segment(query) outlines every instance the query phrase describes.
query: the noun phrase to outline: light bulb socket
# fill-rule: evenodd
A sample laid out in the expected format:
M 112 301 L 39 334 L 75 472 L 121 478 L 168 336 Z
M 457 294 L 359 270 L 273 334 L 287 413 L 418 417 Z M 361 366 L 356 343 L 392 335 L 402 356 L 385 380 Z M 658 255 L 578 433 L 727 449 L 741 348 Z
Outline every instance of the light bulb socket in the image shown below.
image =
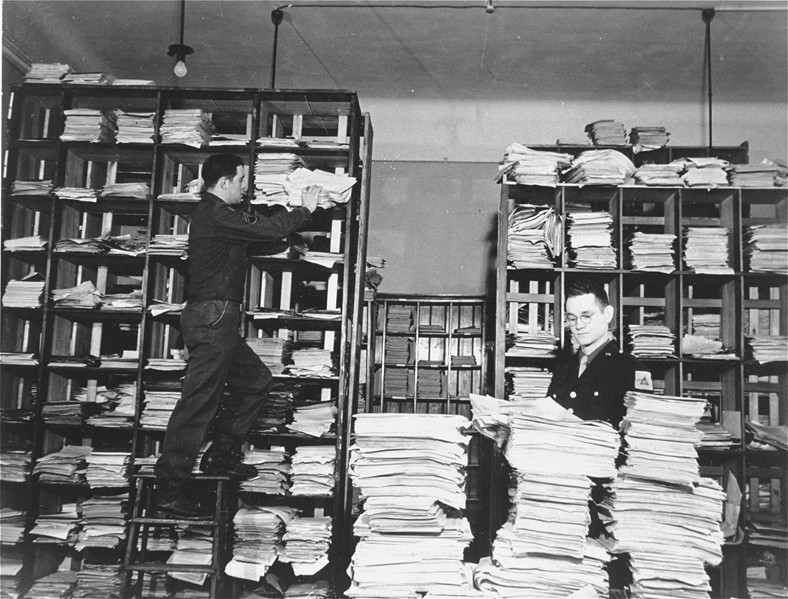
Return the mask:
M 195 52 L 190 46 L 182 44 L 173 44 L 169 46 L 168 52 L 168 56 L 176 56 L 178 61 L 184 61 L 185 57 Z

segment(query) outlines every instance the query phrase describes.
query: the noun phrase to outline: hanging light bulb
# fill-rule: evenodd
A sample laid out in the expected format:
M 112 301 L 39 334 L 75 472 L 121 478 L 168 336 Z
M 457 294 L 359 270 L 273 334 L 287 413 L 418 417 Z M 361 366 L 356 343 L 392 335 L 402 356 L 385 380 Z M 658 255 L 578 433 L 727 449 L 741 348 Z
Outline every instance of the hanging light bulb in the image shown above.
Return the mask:
M 176 57 L 176 63 L 173 70 L 174 74 L 180 78 L 185 77 L 188 72 L 185 62 L 185 57 L 195 51 L 189 46 L 184 44 L 185 3 L 185 0 L 181 0 L 180 31 L 180 43 L 170 45 L 168 51 L 168 55 Z
M 175 65 L 173 70 L 175 75 L 178 77 L 184 77 L 187 75 L 188 71 L 184 60 L 178 60 Z

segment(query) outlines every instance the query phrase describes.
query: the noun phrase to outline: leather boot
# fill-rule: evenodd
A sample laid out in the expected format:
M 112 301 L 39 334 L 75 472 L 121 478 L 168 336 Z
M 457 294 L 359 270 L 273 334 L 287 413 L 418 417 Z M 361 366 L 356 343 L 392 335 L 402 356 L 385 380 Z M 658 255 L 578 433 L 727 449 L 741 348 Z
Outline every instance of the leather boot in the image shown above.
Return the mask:
M 158 479 L 157 483 L 155 517 L 176 517 L 180 519 L 208 519 L 214 515 L 214 510 L 194 498 L 194 493 L 189 491 L 187 487 L 187 481 L 183 479 Z
M 205 453 L 200 463 L 200 468 L 205 474 L 217 476 L 228 476 L 241 481 L 252 480 L 259 476 L 257 469 L 254 466 L 242 463 L 244 455 L 239 441 L 227 435 L 218 435 Z

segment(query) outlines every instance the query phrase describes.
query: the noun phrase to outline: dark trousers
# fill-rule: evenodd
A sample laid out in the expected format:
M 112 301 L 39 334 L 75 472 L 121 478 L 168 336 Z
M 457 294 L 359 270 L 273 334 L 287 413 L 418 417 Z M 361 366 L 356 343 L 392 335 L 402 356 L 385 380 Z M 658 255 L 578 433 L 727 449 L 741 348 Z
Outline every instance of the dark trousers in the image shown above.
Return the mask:
M 252 425 L 261 406 L 271 387 L 272 374 L 239 334 L 241 308 L 239 303 L 225 300 L 187 302 L 181 318 L 181 332 L 189 355 L 181 396 L 173 411 L 165 434 L 161 455 L 155 466 L 157 476 L 163 478 L 189 478 L 201 446 L 211 425 L 215 423 L 215 434 L 228 435 L 241 442 Z M 226 405 L 221 405 L 226 385 L 231 393 Z

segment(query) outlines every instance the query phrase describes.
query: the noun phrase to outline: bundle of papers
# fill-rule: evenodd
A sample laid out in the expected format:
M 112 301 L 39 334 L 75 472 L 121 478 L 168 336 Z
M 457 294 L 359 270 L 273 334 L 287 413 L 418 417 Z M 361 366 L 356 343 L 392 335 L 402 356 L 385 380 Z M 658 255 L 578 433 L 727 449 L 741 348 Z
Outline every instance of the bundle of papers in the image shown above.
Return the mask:
M 77 584 L 71 596 L 72 599 L 85 599 L 103 597 L 119 597 L 120 595 L 123 578 L 120 565 L 115 564 L 92 563 L 84 560 L 77 575 Z
M 118 130 L 116 136 L 116 143 L 139 143 L 150 144 L 154 142 L 155 130 L 154 120 L 155 116 L 155 112 L 127 112 L 119 110 L 117 114 L 117 124 Z
M 774 187 L 782 169 L 773 164 L 735 164 L 731 166 L 730 179 L 731 186 L 744 187 Z
M 561 171 L 570 166 L 572 158 L 571 154 L 556 152 L 534 150 L 515 142 L 507 148 L 504 155 L 503 161 L 499 167 L 497 180 L 500 181 L 506 177 L 507 182 L 512 180 L 516 183 L 522 185 L 531 185 L 555 187 L 559 181 Z
M 4 307 L 19 308 L 37 308 L 43 306 L 43 296 L 45 283 L 36 272 L 21 280 L 12 279 L 8 283 L 0 301 Z
M 418 591 L 425 592 L 443 585 L 444 591 L 451 595 L 451 589 L 465 590 L 472 586 L 463 574 L 462 559 L 464 550 L 472 538 L 467 520 L 456 515 L 451 509 L 464 509 L 466 501 L 464 468 L 467 463 L 468 437 L 462 433 L 469 423 L 464 416 L 428 414 L 367 414 L 355 415 L 355 442 L 351 449 L 350 476 L 363 497 L 363 510 L 354 527 L 355 534 L 360 537 L 351 565 L 353 582 L 346 595 L 353 597 L 412 597 Z
M 733 445 L 734 441 L 733 435 L 719 423 L 713 423 L 704 419 L 700 422 L 696 424 L 696 428 L 704 434 L 699 447 L 713 449 L 728 449 Z
M 63 78 L 62 82 L 67 84 L 86 85 L 111 85 L 115 79 L 114 76 L 108 73 L 98 72 L 88 72 L 82 73 L 68 72 Z
M 294 376 L 317 377 L 330 377 L 334 375 L 334 368 L 333 355 L 331 350 L 311 348 L 293 350 L 291 354 L 292 364 L 285 369 L 286 373 Z
M 256 147 L 269 149 L 284 148 L 292 148 L 296 149 L 302 146 L 301 145 L 300 141 L 292 137 L 261 137 L 256 139 Z
M 729 266 L 728 251 L 728 241 L 729 233 L 727 229 L 715 227 L 686 227 L 684 231 L 684 248 L 683 257 L 686 268 L 698 274 L 733 274 L 733 269 Z
M 105 143 L 114 143 L 117 130 L 117 111 L 113 110 L 104 111 L 84 108 L 64 109 L 65 121 L 64 130 L 60 137 L 62 141 Z
M 36 520 L 34 526 L 29 533 L 35 543 L 53 543 L 73 545 L 77 539 L 79 527 L 79 517 L 76 503 L 63 503 L 59 511 L 55 513 L 45 514 L 40 515 Z
M 184 356 L 179 355 L 172 358 L 149 358 L 147 362 L 146 369 L 164 371 L 176 371 L 185 369 L 186 365 L 186 360 Z
M 652 186 L 679 186 L 683 184 L 679 174 L 685 169 L 682 165 L 673 163 L 667 164 L 643 164 L 634 174 L 634 178 L 637 184 Z
M 278 337 L 265 338 L 265 337 L 246 338 L 247 343 L 250 347 L 259 357 L 264 364 L 270 369 L 273 374 L 282 374 L 286 364 L 289 364 L 291 360 L 290 356 L 292 352 L 292 342 Z
M 750 272 L 773 272 L 783 274 L 788 274 L 788 225 L 782 224 L 768 224 L 766 225 L 757 225 L 748 227 L 745 234 L 745 240 L 744 255 Z
M 152 80 L 135 78 L 118 78 L 116 77 L 112 84 L 114 87 L 121 86 L 154 86 L 156 81 Z
M 677 485 L 690 486 L 700 481 L 696 447 L 704 436 L 695 426 L 704 414 L 706 400 L 702 398 L 654 395 L 630 390 L 625 396 L 626 414 L 621 423 L 621 430 L 626 436 L 626 463 L 619 468 L 620 475 Z
M 88 457 L 92 450 L 91 446 L 67 445 L 57 452 L 48 454 L 38 459 L 33 471 L 33 475 L 39 474 L 39 482 L 46 483 L 73 484 L 84 484 Z
M 616 150 L 609 149 L 607 150 L 592 150 L 584 151 L 572 161 L 571 167 L 564 172 L 564 182 L 569 183 L 575 183 L 581 186 L 588 185 L 611 185 L 615 186 L 622 185 L 635 174 L 636 169 L 633 163 L 622 153 Z
M 659 324 L 642 324 L 644 325 L 631 324 L 628 328 L 628 332 L 631 345 L 631 353 L 638 358 L 653 359 L 676 358 L 676 351 L 674 346 L 675 340 L 675 336 L 667 326 Z
M 294 518 L 297 512 L 294 508 L 281 506 L 266 507 L 262 506 L 242 506 L 236 513 L 233 519 L 235 534 L 233 546 L 233 558 L 225 567 L 225 572 L 232 577 L 256 581 L 262 578 L 278 557 L 278 550 L 281 546 L 286 524 Z
M 0 453 L 0 480 L 7 482 L 24 482 L 30 473 L 31 456 L 31 452 L 26 450 L 5 450 Z
M 385 355 L 384 362 L 388 365 L 407 365 L 415 363 L 414 346 L 414 339 L 406 337 L 387 336 L 385 346 Z
M 612 246 L 612 234 L 613 216 L 607 211 L 582 211 L 573 206 L 567 214 L 567 224 L 570 260 L 570 264 L 576 268 L 597 269 L 616 269 L 617 261 L 616 254 Z
M 507 397 L 509 401 L 516 402 L 520 400 L 537 399 L 546 397 L 552 375 L 548 370 L 535 367 L 512 367 L 505 367 L 505 375 L 507 383 Z
M 45 576 L 35 581 L 26 594 L 26 599 L 46 599 L 71 597 L 74 589 L 76 585 L 78 573 L 70 570 L 64 569 Z
M 162 144 L 182 144 L 199 148 L 208 144 L 215 130 L 210 117 L 201 109 L 169 109 L 165 110 L 160 131 Z
M 65 187 L 59 187 L 54 190 L 55 195 L 60 199 L 95 203 L 98 198 L 98 192 L 94 189 L 83 187 Z
M 166 429 L 167 424 L 174 408 L 181 395 L 180 391 L 168 391 L 151 389 L 145 391 L 145 400 L 140 422 L 141 426 L 146 429 L 156 429 L 161 430 Z
M 688 187 L 726 187 L 729 185 L 728 178 L 728 171 L 731 165 L 728 161 L 716 158 L 694 157 L 676 159 L 670 164 L 676 164 L 681 166 L 685 171 L 681 178 L 684 185 Z
M 295 406 L 293 413 L 293 421 L 286 427 L 292 432 L 318 437 L 322 436 L 329 433 L 335 421 L 336 413 L 336 406 L 331 402 L 315 403 Z
M 146 182 L 132 182 L 128 183 L 109 183 L 104 186 L 98 196 L 104 198 L 119 197 L 141 199 L 147 199 L 150 194 L 150 185 Z
M 311 517 L 297 516 L 286 522 L 286 531 L 282 538 L 284 542 L 284 548 L 279 550 L 279 560 L 290 564 L 296 576 L 311 575 L 316 573 L 328 564 L 328 554 L 332 532 L 332 519 L 328 517 Z
M 95 287 L 92 282 L 86 281 L 72 288 L 54 289 L 51 293 L 53 305 L 60 308 L 95 309 L 100 307 L 102 295 Z
M 675 270 L 673 247 L 676 239 L 675 234 L 663 233 L 647 233 L 635 230 L 628 242 L 628 267 L 634 271 L 659 272 L 669 274 Z
M 329 207 L 334 205 L 347 203 L 351 196 L 352 189 L 357 179 L 346 174 L 332 173 L 317 169 L 311 170 L 307 168 L 300 167 L 286 177 L 286 190 L 288 197 L 288 201 L 291 206 L 301 206 L 302 189 L 311 186 L 317 186 L 321 188 L 318 197 L 318 206 Z
M 293 409 L 293 405 L 295 394 L 290 385 L 286 387 L 282 387 L 275 384 L 257 415 L 252 430 L 260 432 L 283 430 L 284 425 L 288 422 L 292 420 Z
M 291 457 L 291 473 L 292 485 L 289 492 L 293 495 L 313 495 L 326 496 L 330 495 L 334 487 L 334 479 L 336 452 L 334 445 L 328 446 L 299 446 Z
M 11 252 L 18 251 L 22 251 L 41 250 L 46 248 L 48 242 L 42 236 L 38 235 L 32 236 L 5 240 L 2 247 L 7 251 Z
M 12 182 L 12 196 L 29 195 L 47 195 L 53 190 L 54 186 L 52 180 L 16 180 Z
M 553 334 L 539 331 L 531 334 L 527 325 L 523 323 L 518 323 L 517 332 L 507 335 L 506 352 L 507 357 L 552 357 L 556 354 L 558 347 L 558 340 Z
M 231 146 L 240 146 L 247 145 L 250 141 L 249 136 L 246 134 L 214 133 L 208 145 L 212 147 Z
M 245 451 L 243 463 L 254 466 L 258 474 L 256 478 L 242 482 L 240 486 L 241 490 L 246 492 L 263 493 L 273 495 L 284 495 L 288 489 L 290 484 L 288 478 L 291 468 L 287 453 L 283 447 L 273 447 L 267 450 L 255 449 Z
M 516 269 L 537 268 L 552 268 L 554 259 L 561 255 L 563 248 L 563 224 L 561 218 L 552 207 L 537 206 L 528 204 L 517 204 L 508 217 L 507 250 L 507 259 Z
M 633 145 L 633 152 L 638 153 L 644 151 L 654 150 L 667 145 L 669 138 L 669 134 L 665 127 L 655 126 L 638 126 L 632 128 L 629 135 L 631 144 Z
M 79 551 L 88 547 L 96 547 L 110 549 L 117 548 L 125 537 L 125 520 L 124 516 L 125 506 L 128 501 L 128 493 L 117 495 L 109 495 L 105 496 L 97 495 L 83 501 L 80 506 L 82 525 L 75 548 Z M 99 577 L 98 572 L 94 572 L 92 576 Z
M 25 523 L 25 512 L 8 507 L 4 507 L 0 509 L 0 544 L 5 545 L 13 545 L 24 539 Z
M 445 389 L 448 389 L 445 373 L 440 370 L 430 370 L 425 367 L 431 365 L 425 361 L 419 361 L 419 367 L 424 367 L 420 372 L 417 388 L 417 397 L 423 399 L 437 399 L 444 398 L 446 395 Z M 437 366 L 443 366 L 440 362 Z
M 745 336 L 751 358 L 761 364 L 777 362 L 786 362 L 788 359 L 788 336 L 773 335 L 767 336 L 759 335 Z
M 185 260 L 188 256 L 188 234 L 158 234 L 152 238 L 148 247 L 147 253 L 152 256 L 174 256 Z
M 297 154 L 289 152 L 279 153 L 261 153 L 256 156 L 254 171 L 255 196 L 252 204 L 287 205 L 289 200 L 287 188 L 287 176 L 298 168 L 308 166 L 303 158 Z
M 86 478 L 88 485 L 92 488 L 123 488 L 128 487 L 129 483 L 127 471 L 127 466 L 130 459 L 130 453 L 124 452 L 94 451 L 89 456 L 87 460 L 87 467 Z
M 25 76 L 25 82 L 30 83 L 60 83 L 65 75 L 72 72 L 71 68 L 68 64 L 58 63 L 32 63 L 28 71 Z
M 187 182 L 183 186 L 181 191 L 176 191 L 180 188 L 177 186 L 173 186 L 173 191 L 169 193 L 162 193 L 156 198 L 161 201 L 195 202 L 199 202 L 201 197 L 200 194 L 203 184 L 202 179 L 198 178 Z
M 627 145 L 627 141 L 626 130 L 623 124 L 611 119 L 604 119 L 590 123 L 585 127 L 585 131 L 594 145 L 604 145 L 623 146 Z
M 415 331 L 413 316 L 413 307 L 406 305 L 398 305 L 394 304 L 388 306 L 386 317 L 386 327 L 389 332 L 396 333 L 409 333 Z M 398 360 L 396 361 L 407 362 L 407 360 Z
M 42 418 L 46 423 L 56 425 L 80 425 L 83 421 L 83 416 L 82 405 L 77 401 L 65 401 L 63 402 L 46 402 L 42 407 Z

